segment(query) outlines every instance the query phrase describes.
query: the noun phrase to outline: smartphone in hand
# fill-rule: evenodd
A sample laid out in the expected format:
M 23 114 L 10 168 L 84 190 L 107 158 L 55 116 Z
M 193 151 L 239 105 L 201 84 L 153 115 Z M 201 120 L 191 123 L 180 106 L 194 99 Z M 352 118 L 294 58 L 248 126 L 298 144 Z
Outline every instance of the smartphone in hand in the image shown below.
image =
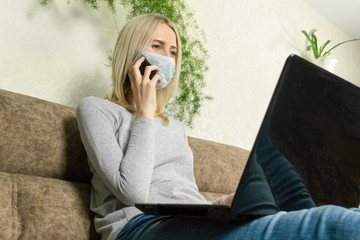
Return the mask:
M 147 61 L 146 57 L 144 61 L 139 68 L 141 75 L 144 75 L 146 65 L 147 66 L 151 66 L 151 64 Z M 155 70 L 151 72 L 149 78 L 151 80 L 157 72 L 156 70 Z

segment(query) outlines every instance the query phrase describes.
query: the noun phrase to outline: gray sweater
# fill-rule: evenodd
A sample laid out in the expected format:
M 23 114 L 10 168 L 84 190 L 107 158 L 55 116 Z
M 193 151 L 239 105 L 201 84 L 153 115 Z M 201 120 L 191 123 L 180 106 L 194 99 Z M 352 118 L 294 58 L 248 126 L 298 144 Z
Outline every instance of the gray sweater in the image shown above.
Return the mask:
M 77 117 L 82 141 L 86 150 L 90 169 L 93 173 L 90 209 L 95 213 L 94 221 L 97 232 L 101 234 L 103 239 L 114 239 L 125 225 L 133 218 L 142 213 L 134 207 L 134 203 L 142 202 L 187 203 L 208 203 L 199 192 L 193 175 L 193 156 L 188 144 L 184 127 L 181 122 L 171 119 L 168 127 L 164 126 L 161 119 L 140 118 L 136 120 L 134 115 L 119 105 L 104 99 L 93 97 L 87 97 L 80 102 L 77 109 Z

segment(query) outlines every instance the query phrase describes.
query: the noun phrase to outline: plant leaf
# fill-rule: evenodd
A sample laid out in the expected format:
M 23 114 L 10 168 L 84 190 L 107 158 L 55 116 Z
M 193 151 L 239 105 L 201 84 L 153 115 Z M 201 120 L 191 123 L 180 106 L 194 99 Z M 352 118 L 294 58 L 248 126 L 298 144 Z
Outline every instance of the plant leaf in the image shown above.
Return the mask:
M 315 59 L 319 58 L 320 57 L 318 49 L 318 41 L 316 36 L 313 32 L 312 36 L 314 41 L 313 47 L 313 51 Z
M 332 40 L 328 40 L 327 42 L 320 47 L 320 53 L 319 51 L 320 55 L 320 57 L 324 49 L 331 41 Z
M 314 57 L 314 58 L 318 58 L 317 55 L 316 50 L 317 48 L 316 44 L 315 40 L 316 42 L 316 37 L 314 33 L 316 32 L 316 29 L 314 29 L 310 31 L 309 34 L 304 30 L 301 31 L 305 36 L 309 42 L 311 44 L 307 46 L 307 51 L 310 51 L 312 49 Z
M 323 56 L 329 55 L 332 50 L 341 45 L 348 42 L 355 41 L 360 41 L 360 39 L 353 39 L 345 41 L 339 43 L 330 49 L 326 52 L 325 52 Z
M 309 36 L 306 32 L 305 30 L 300 31 L 303 33 L 309 42 L 313 42 L 312 41 Z
M 313 30 L 310 30 L 309 34 L 311 37 L 313 42 L 314 40 L 315 33 L 317 30 L 316 29 L 311 29 Z

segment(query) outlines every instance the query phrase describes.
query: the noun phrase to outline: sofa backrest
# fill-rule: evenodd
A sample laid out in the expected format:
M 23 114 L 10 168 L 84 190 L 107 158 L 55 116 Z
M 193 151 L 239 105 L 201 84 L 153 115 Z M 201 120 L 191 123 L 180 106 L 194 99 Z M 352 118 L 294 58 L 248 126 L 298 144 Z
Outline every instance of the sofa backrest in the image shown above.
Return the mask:
M 198 187 L 201 192 L 220 193 L 230 193 L 235 192 L 249 155 L 249 151 L 233 146 L 212 141 L 200 139 L 198 138 L 188 137 L 189 145 L 192 150 L 194 157 L 194 174 Z
M 86 154 L 81 141 L 76 119 L 75 109 L 73 108 L 24 95 L 6 91 L 0 89 L 0 172 L 14 173 L 54 178 L 80 182 L 90 182 L 91 174 L 87 163 Z M 216 193 L 230 193 L 235 191 L 249 154 L 247 150 L 224 144 L 192 137 L 187 137 L 194 156 L 194 174 L 200 191 Z
M 75 116 L 75 109 L 16 93 L 0 90 L 0 171 L 4 172 L 39 176 L 62 179 L 80 182 L 90 182 L 91 174 L 87 163 L 86 156 L 80 137 Z

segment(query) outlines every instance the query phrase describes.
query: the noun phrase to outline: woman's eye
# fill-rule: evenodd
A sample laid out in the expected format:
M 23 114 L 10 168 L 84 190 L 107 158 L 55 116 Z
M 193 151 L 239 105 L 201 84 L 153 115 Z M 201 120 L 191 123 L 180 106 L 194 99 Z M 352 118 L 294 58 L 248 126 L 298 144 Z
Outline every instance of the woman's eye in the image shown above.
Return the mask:
M 160 45 L 156 44 L 155 43 L 152 47 L 157 50 L 161 49 L 160 48 Z
M 176 56 L 176 52 L 174 51 L 170 51 L 170 53 L 172 56 Z

